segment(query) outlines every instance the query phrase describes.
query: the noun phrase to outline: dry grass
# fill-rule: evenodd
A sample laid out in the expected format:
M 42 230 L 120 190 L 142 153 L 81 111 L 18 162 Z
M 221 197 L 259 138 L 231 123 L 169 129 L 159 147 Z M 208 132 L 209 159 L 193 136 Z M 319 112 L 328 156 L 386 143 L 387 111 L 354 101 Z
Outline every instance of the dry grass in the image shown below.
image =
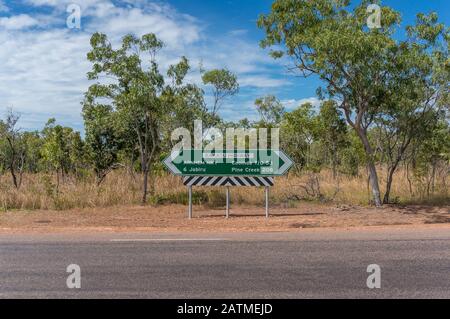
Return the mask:
M 73 177 L 69 178 L 56 189 L 56 177 L 42 174 L 24 176 L 23 187 L 17 191 L 12 185 L 9 175 L 0 176 L 0 210 L 65 210 L 77 208 L 111 207 L 115 206 L 139 205 L 141 197 L 141 185 L 139 175 L 134 178 L 122 171 L 116 171 L 108 176 L 105 182 L 101 187 L 97 187 L 93 177 L 77 178 Z M 363 174 L 359 177 L 351 177 L 341 176 L 337 181 L 333 179 L 330 172 L 325 171 L 318 175 L 308 174 L 299 177 L 293 176 L 276 179 L 276 185 L 271 191 L 271 200 L 273 204 L 283 208 L 294 208 L 302 201 L 332 202 L 336 204 L 359 205 L 367 205 L 371 201 L 367 183 L 367 176 Z M 412 195 L 405 173 L 400 171 L 395 178 L 391 196 L 397 203 L 448 205 L 450 202 L 448 185 L 450 185 L 449 176 L 438 178 L 434 194 L 429 197 L 425 195 L 423 182 L 417 181 L 413 184 Z M 156 184 L 156 196 L 152 197 L 151 204 L 185 204 L 187 200 L 186 190 L 179 177 L 169 176 L 157 177 Z M 224 206 L 225 190 L 218 188 L 197 188 L 194 193 L 195 204 L 202 205 L 211 208 Z M 237 188 L 232 190 L 232 201 L 235 205 L 248 206 L 262 205 L 264 201 L 264 193 L 262 189 L 256 188 Z M 385 183 L 385 178 L 381 172 L 380 181 L 382 189 Z

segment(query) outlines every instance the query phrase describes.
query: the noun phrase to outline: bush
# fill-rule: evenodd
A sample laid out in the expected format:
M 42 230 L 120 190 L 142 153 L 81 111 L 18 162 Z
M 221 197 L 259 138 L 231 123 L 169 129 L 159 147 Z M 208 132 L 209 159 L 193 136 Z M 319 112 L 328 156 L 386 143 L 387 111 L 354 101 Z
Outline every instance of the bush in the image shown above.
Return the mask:
M 224 191 L 220 191 L 216 189 L 215 189 L 208 191 L 207 196 L 208 200 L 206 204 L 207 207 L 212 208 L 217 208 L 224 207 L 226 204 L 226 195 Z
M 164 194 L 160 194 L 153 196 L 150 200 L 152 205 L 162 205 L 173 204 L 188 205 L 189 200 L 187 192 L 175 192 L 177 193 Z M 192 200 L 194 205 L 202 205 L 208 202 L 208 196 L 206 192 L 202 191 L 194 191 L 192 196 Z

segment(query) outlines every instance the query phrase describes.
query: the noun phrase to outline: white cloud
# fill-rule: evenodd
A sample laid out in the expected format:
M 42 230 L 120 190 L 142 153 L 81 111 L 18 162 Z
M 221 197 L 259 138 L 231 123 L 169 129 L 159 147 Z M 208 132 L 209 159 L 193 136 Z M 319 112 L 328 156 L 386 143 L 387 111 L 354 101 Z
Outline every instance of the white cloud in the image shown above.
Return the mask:
M 240 86 L 243 87 L 269 88 L 273 88 L 282 86 L 286 86 L 291 84 L 288 80 L 271 78 L 267 76 L 263 75 L 245 75 L 239 79 Z
M 61 2 L 62 1 L 54 0 L 28 0 L 28 3 L 33 5 L 36 6 L 55 6 L 59 3 L 57 2 Z
M 223 106 L 220 113 L 228 120 L 237 121 L 246 118 L 250 120 L 250 121 L 254 121 L 258 120 L 258 113 L 254 103 L 254 99 L 250 100 L 244 101 L 233 101 Z M 240 110 L 237 112 L 236 110 Z
M 222 37 L 218 39 L 211 39 L 205 46 L 196 46 L 192 52 L 195 56 L 204 57 L 204 66 L 209 69 L 227 67 L 232 71 L 239 74 L 248 73 L 263 72 L 267 71 L 267 65 L 274 65 L 274 60 L 267 55 L 263 50 L 259 50 L 257 41 L 254 42 L 246 41 L 244 39 L 233 37 Z
M 108 1 L 106 0 L 84 0 L 80 1 L 68 0 L 27 0 L 27 3 L 33 6 L 38 7 L 44 6 L 64 8 L 73 3 L 75 4 L 79 4 L 82 8 L 86 8 L 91 6 L 97 3 Z
M 37 117 L 41 122 L 40 128 L 49 117 L 55 117 L 67 125 L 82 127 L 80 102 L 90 83 L 85 76 L 92 67 L 85 57 L 90 48 L 90 35 L 97 30 L 104 32 L 113 38 L 118 38 L 128 32 L 142 34 L 154 31 L 168 45 L 167 56 L 162 59 L 164 64 L 181 56 L 186 46 L 200 38 L 198 26 L 192 20 L 173 12 L 169 14 L 152 9 L 130 9 L 111 7 L 108 1 L 89 1 L 94 6 L 89 9 L 91 14 L 99 17 L 87 22 L 84 30 L 70 30 L 66 28 L 57 28 L 47 24 L 45 28 L 29 30 L 24 29 L 35 25 L 45 18 L 53 23 L 57 18 L 64 22 L 66 15 L 65 10 L 56 12 L 43 17 L 32 17 L 24 15 L 0 19 L 0 41 L 2 47 L 0 57 L 0 119 L 9 107 L 22 114 L 21 124 L 27 128 L 35 128 Z M 36 5 L 59 5 L 60 1 L 31 0 Z
M 51 13 L 45 15 L 37 14 L 16 20 L 4 20 L 4 26 L 0 28 L 0 41 L 2 47 L 0 57 L 0 118 L 9 106 L 22 114 L 22 124 L 27 128 L 40 128 L 49 117 L 55 117 L 64 124 L 82 128 L 82 122 L 80 114 L 83 95 L 91 83 L 85 77 L 91 66 L 85 57 L 90 48 L 89 42 L 91 34 L 96 31 L 105 32 L 116 45 L 122 36 L 130 32 L 138 35 L 153 32 L 167 44 L 160 56 L 160 61 L 163 71 L 170 64 L 177 62 L 181 56 L 185 55 L 190 59 L 192 67 L 196 70 L 201 61 L 206 69 L 227 67 L 238 75 L 241 86 L 253 90 L 271 89 L 291 84 L 284 78 L 271 78 L 268 67 L 274 64 L 273 60 L 260 50 L 257 43 L 252 43 L 243 39 L 244 32 L 236 32 L 215 38 L 207 38 L 202 22 L 191 16 L 183 14 L 168 5 L 141 0 L 125 0 L 127 7 L 120 7 L 107 0 L 89 0 L 79 1 L 82 8 L 82 30 L 72 30 L 62 27 L 67 16 L 66 9 L 67 4 L 78 1 L 66 0 L 28 0 L 29 4 L 36 6 L 48 6 L 52 8 Z M 194 71 L 187 77 L 199 85 L 201 81 L 199 73 Z M 232 115 L 232 109 L 224 109 L 224 116 Z M 248 116 L 254 112 L 248 106 Z M 38 24 L 39 28 L 28 29 Z
M 8 17 L 4 17 L 0 18 L 0 28 L 3 28 L 7 30 L 19 30 L 35 26 L 39 24 L 38 20 L 26 14 L 20 14 L 20 15 Z
M 181 48 L 185 45 L 191 44 L 200 39 L 199 28 L 191 19 L 183 19 L 183 16 L 173 13 L 167 13 L 159 12 L 154 10 L 149 12 L 138 8 L 127 9 L 115 7 L 110 4 L 104 3 L 100 3 L 90 14 L 95 14 L 96 18 L 88 25 L 87 29 L 91 31 L 96 31 L 105 32 L 112 36 L 122 36 L 128 33 L 133 33 L 140 35 L 151 32 L 156 34 L 164 41 L 166 45 L 172 49 Z
M 0 50 L 0 59 L 2 63 L 0 67 L 0 107 L 11 107 L 23 114 L 23 119 L 39 114 L 69 118 L 78 117 L 80 112 L 80 102 L 88 85 L 85 74 L 90 69 L 85 57 L 89 43 L 89 36 L 84 34 L 76 35 L 65 30 L 49 31 L 16 34 L 0 33 L 0 41 L 6 50 Z
M 316 97 L 309 97 L 311 98 L 307 98 L 298 100 L 294 99 L 282 100 L 281 102 L 284 106 L 286 109 L 290 111 L 295 109 L 304 104 L 309 103 L 315 108 L 318 109 L 323 101 L 320 100 Z

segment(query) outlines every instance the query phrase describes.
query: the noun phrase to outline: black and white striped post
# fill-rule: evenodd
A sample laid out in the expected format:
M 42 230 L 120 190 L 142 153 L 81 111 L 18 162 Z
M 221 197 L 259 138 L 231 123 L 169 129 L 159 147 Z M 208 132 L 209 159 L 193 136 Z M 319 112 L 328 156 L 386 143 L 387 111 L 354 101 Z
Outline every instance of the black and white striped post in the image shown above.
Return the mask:
M 265 187 L 265 198 L 266 204 L 265 208 L 266 212 L 266 218 L 269 218 L 269 195 L 270 187 L 274 186 L 274 177 L 235 177 L 213 176 L 190 176 L 183 179 L 184 185 L 188 187 L 189 197 L 189 219 L 191 219 L 193 214 L 192 203 L 192 190 L 193 186 L 221 186 L 226 187 L 226 218 L 230 218 L 230 187 Z

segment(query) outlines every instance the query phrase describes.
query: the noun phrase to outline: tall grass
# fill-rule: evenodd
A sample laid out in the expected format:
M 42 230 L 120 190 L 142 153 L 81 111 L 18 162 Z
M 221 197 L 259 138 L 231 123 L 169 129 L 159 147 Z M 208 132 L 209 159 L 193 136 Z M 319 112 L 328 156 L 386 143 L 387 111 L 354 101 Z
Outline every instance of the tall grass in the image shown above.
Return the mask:
M 39 209 L 48 210 L 64 210 L 78 208 L 84 208 L 105 207 L 140 204 L 141 196 L 141 177 L 137 175 L 133 177 L 123 171 L 115 171 L 109 175 L 101 186 L 97 187 L 95 179 L 91 176 L 81 178 L 69 177 L 57 187 L 55 176 L 43 174 L 25 175 L 22 186 L 19 190 L 14 188 L 9 175 L 0 175 L 0 210 L 35 210 Z M 329 202 L 337 204 L 360 205 L 369 205 L 371 199 L 367 180 L 367 176 L 364 172 L 359 177 L 340 176 L 337 180 L 333 179 L 331 172 L 324 171 L 319 174 L 305 174 L 301 176 L 289 176 L 276 179 L 276 185 L 271 190 L 270 195 L 272 204 L 284 207 L 294 207 L 303 201 Z M 416 181 L 410 186 L 404 171 L 399 171 L 395 177 L 391 196 L 397 203 L 405 203 L 450 204 L 449 175 L 437 179 L 434 193 L 429 196 L 424 190 L 424 182 Z M 156 178 L 155 185 L 155 196 L 151 197 L 150 204 L 187 204 L 187 198 L 186 189 L 181 182 L 181 178 L 168 175 Z M 232 203 L 236 205 L 252 206 L 264 204 L 264 191 L 260 188 L 243 187 L 232 189 Z M 194 192 L 194 203 L 211 207 L 222 207 L 225 203 L 225 190 L 220 188 L 196 188 Z M 385 182 L 385 177 L 381 172 L 380 183 L 383 190 Z

